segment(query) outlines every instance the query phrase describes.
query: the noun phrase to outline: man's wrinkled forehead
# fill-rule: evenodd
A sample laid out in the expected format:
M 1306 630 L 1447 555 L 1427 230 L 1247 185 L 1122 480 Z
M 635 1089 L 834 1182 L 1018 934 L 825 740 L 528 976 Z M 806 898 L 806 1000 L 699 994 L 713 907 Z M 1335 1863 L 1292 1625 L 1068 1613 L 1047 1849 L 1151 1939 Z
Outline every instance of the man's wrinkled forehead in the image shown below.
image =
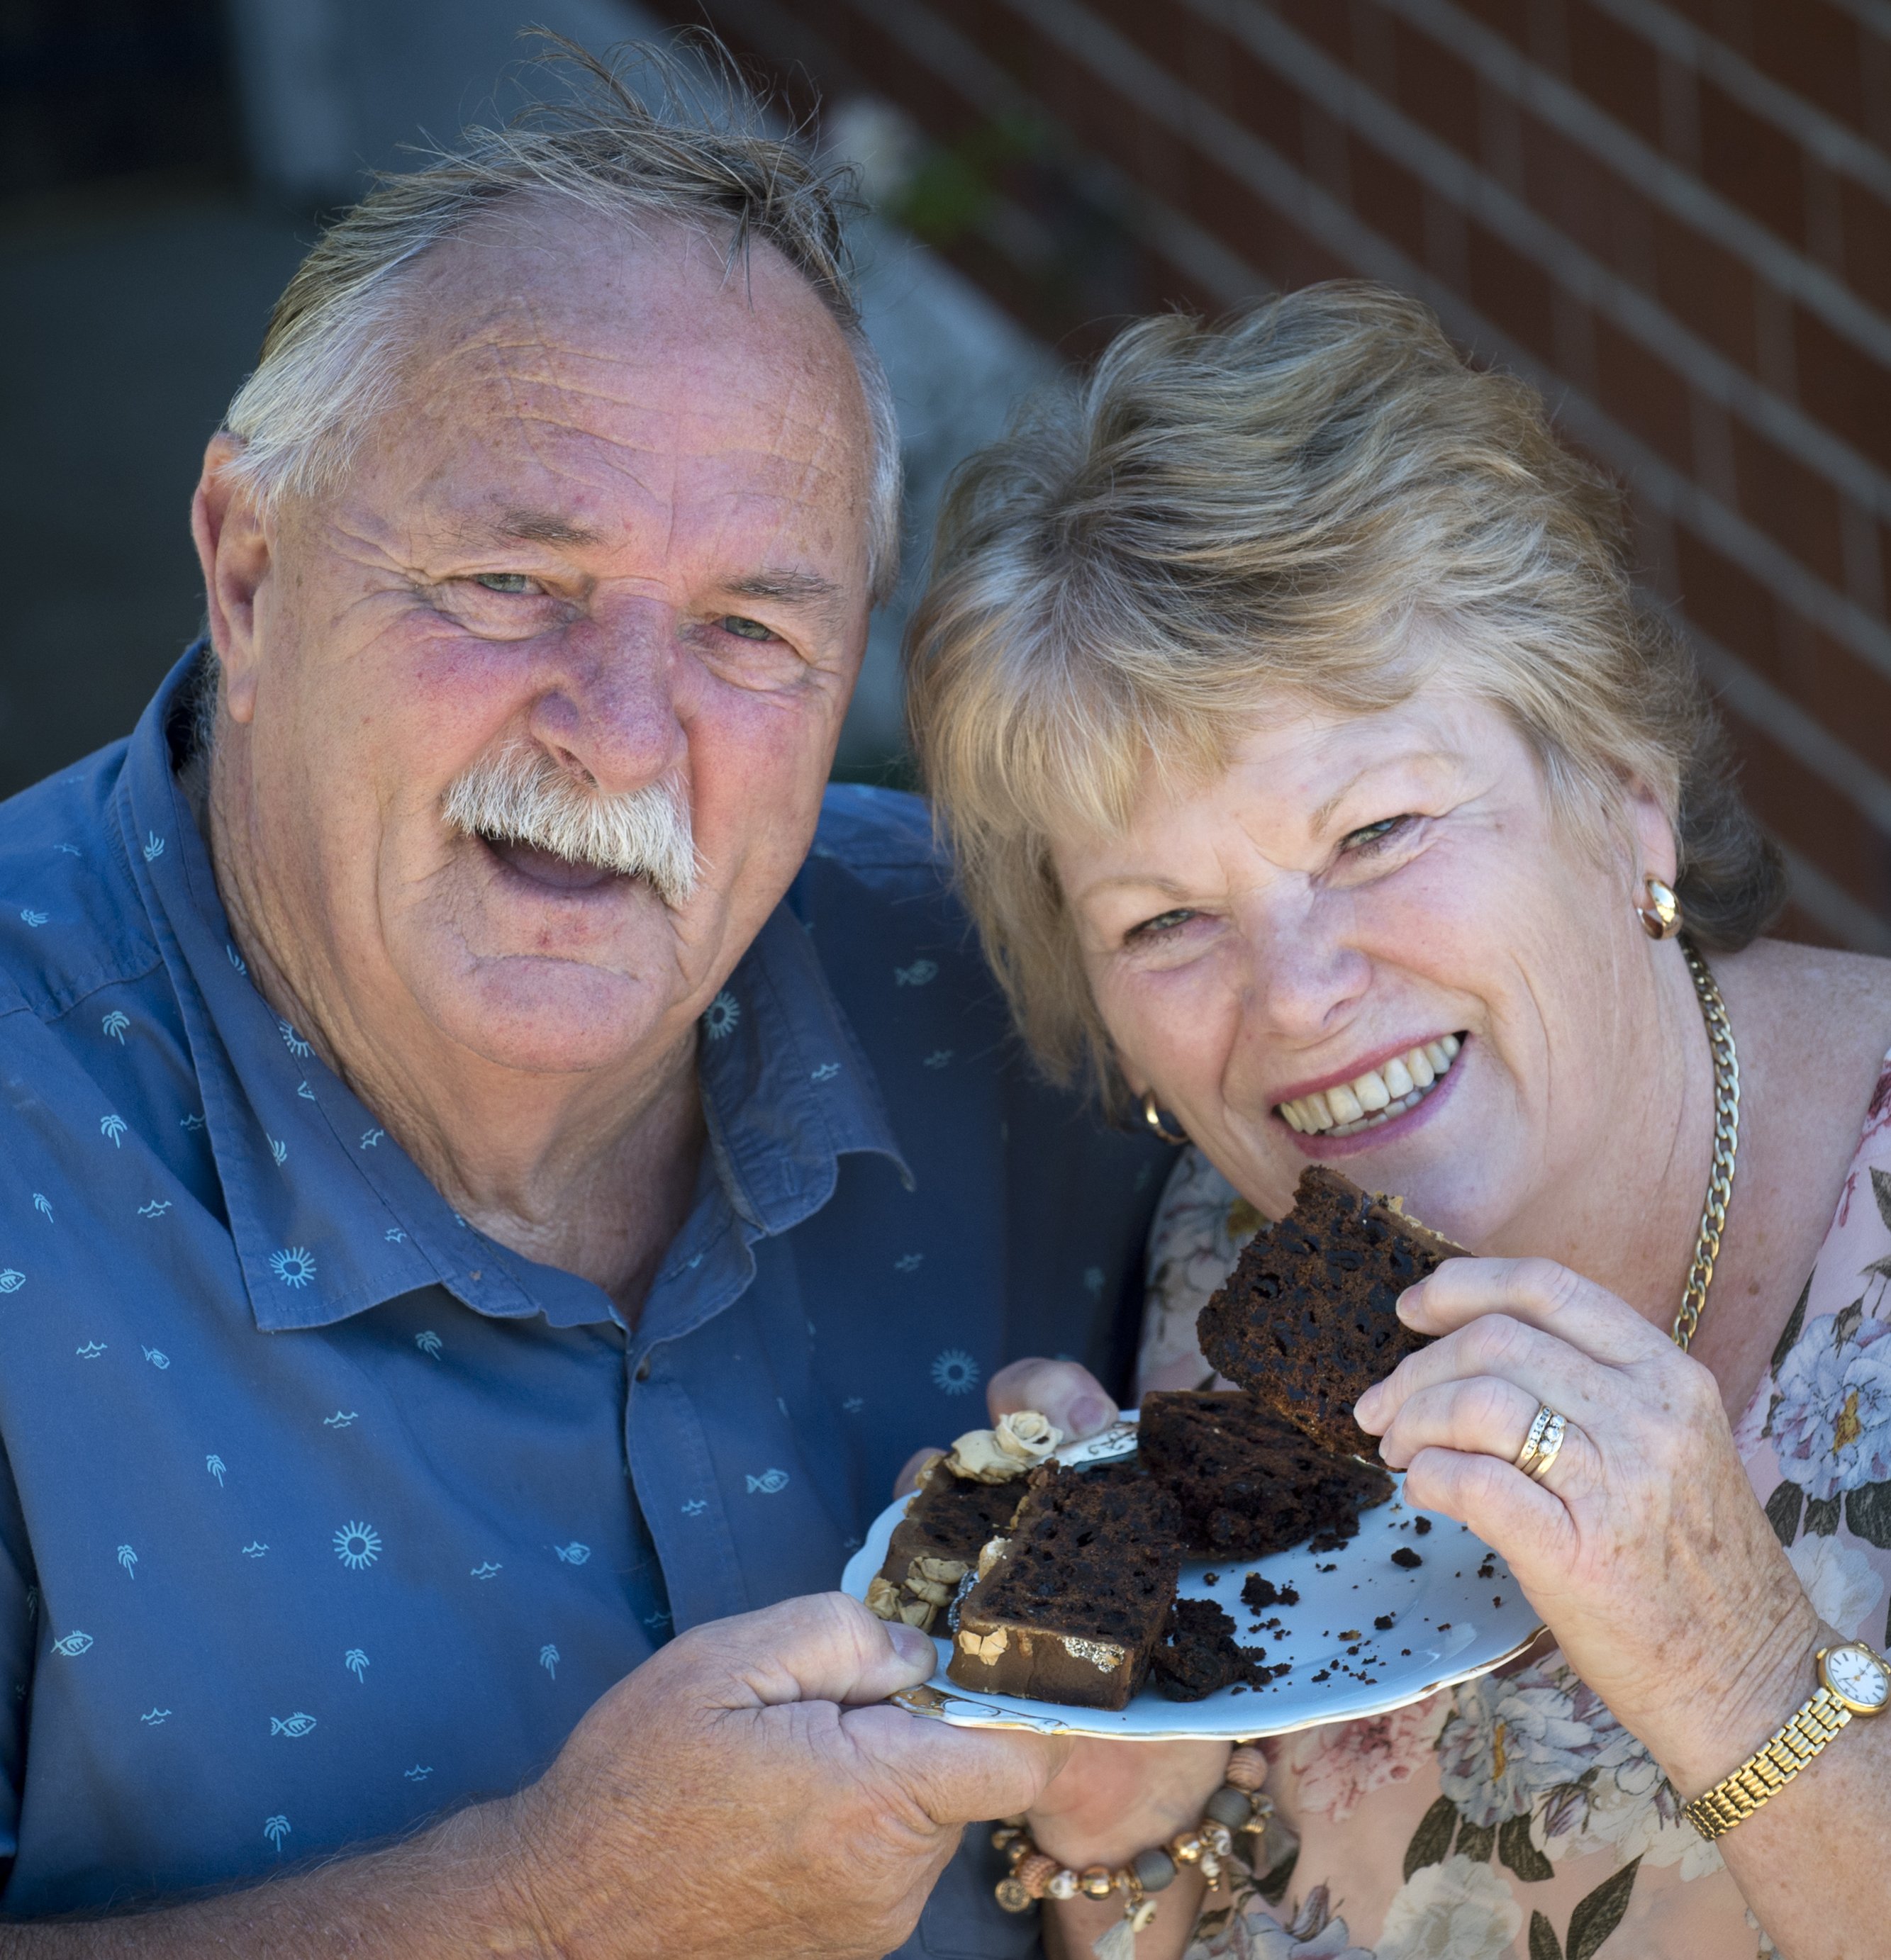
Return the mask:
M 817 533 L 843 551 L 864 510 L 870 435 L 858 377 L 840 330 L 804 281 L 766 247 L 729 268 L 712 240 L 672 228 L 647 238 L 597 219 L 562 220 L 525 243 L 506 236 L 445 247 L 414 294 L 415 320 L 387 431 L 422 466 L 416 490 L 445 521 L 489 522 L 495 511 L 538 508 L 601 536 L 654 516 L 702 520 L 707 505 L 766 528 Z

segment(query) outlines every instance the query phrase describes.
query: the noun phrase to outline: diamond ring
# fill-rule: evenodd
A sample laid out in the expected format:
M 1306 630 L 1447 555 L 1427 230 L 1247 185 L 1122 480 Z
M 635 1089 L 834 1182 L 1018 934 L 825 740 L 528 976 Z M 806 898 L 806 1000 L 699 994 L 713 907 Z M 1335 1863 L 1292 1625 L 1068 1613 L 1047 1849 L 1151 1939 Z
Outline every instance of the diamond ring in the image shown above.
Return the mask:
M 1523 1446 L 1514 1459 L 1514 1466 L 1538 1482 L 1542 1481 L 1562 1447 L 1568 1427 L 1565 1418 L 1546 1405 L 1539 1404 Z

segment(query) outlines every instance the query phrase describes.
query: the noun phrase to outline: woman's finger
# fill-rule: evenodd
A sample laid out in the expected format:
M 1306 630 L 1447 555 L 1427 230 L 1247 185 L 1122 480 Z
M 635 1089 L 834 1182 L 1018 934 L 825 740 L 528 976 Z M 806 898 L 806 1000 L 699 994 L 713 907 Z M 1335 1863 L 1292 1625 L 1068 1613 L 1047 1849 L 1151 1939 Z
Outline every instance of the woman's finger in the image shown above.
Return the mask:
M 893 1488 L 893 1496 L 896 1499 L 917 1489 L 921 1470 L 932 1458 L 944 1452 L 940 1447 L 928 1446 L 915 1451 L 910 1456 L 896 1476 Z
M 1536 1594 L 1540 1612 L 1543 1594 L 1554 1592 L 1558 1581 L 1576 1564 L 1580 1548 L 1578 1532 L 1568 1509 L 1552 1493 L 1488 1454 L 1428 1446 L 1413 1456 L 1406 1470 L 1403 1498 L 1410 1507 L 1453 1517 L 1501 1555 L 1521 1583 Z
M 1487 1456 L 1523 1478 L 1515 1463 L 1530 1436 L 1541 1404 L 1536 1397 L 1507 1380 L 1485 1376 L 1421 1389 L 1407 1399 L 1380 1443 L 1380 1455 L 1393 1468 L 1408 1468 L 1423 1451 L 1440 1449 Z M 1562 1440 L 1548 1469 L 1535 1481 L 1553 1496 L 1565 1502 L 1597 1487 L 1603 1468 L 1597 1445 L 1579 1424 L 1566 1418 Z
M 1418 1332 L 1442 1335 L 1491 1312 L 1502 1312 L 1549 1332 L 1606 1365 L 1623 1366 L 1651 1358 L 1668 1348 L 1667 1337 L 1616 1296 L 1569 1268 L 1549 1260 L 1467 1258 L 1448 1260 L 1425 1280 L 1401 1296 L 1399 1317 Z
M 1087 1437 L 1107 1427 L 1119 1415 L 1118 1406 L 1090 1372 L 1077 1363 L 1028 1357 L 1007 1365 L 993 1374 L 988 1388 L 988 1405 L 992 1419 L 1027 1409 L 1041 1412 L 1070 1439 Z
M 1593 1417 L 1617 1398 L 1620 1383 L 1605 1367 L 1565 1341 L 1504 1311 L 1479 1316 L 1405 1359 L 1391 1374 L 1360 1396 L 1355 1414 L 1362 1429 L 1381 1436 L 1387 1433 L 1408 1398 L 1424 1389 L 1460 1379 L 1491 1376 L 1511 1381 L 1533 1397 L 1568 1414 Z

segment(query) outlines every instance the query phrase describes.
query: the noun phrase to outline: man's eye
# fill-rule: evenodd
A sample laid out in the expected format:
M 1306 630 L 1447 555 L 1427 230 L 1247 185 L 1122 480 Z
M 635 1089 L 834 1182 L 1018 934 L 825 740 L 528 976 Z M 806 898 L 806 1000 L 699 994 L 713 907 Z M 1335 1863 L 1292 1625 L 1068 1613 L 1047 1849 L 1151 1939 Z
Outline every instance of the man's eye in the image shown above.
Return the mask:
M 1371 855 L 1377 847 L 1404 829 L 1412 820 L 1409 816 L 1402 814 L 1361 827 L 1347 834 L 1342 840 L 1339 849 L 1345 853 Z
M 536 590 L 536 582 L 524 574 L 501 572 L 477 574 L 472 581 L 486 590 L 507 595 L 529 595 Z
M 722 630 L 739 638 L 756 641 L 765 641 L 776 637 L 770 628 L 755 620 L 739 616 L 724 616 L 719 622 Z
M 1155 916 L 1133 927 L 1125 936 L 1128 941 L 1148 940 L 1173 930 L 1198 915 L 1192 909 L 1176 908 Z

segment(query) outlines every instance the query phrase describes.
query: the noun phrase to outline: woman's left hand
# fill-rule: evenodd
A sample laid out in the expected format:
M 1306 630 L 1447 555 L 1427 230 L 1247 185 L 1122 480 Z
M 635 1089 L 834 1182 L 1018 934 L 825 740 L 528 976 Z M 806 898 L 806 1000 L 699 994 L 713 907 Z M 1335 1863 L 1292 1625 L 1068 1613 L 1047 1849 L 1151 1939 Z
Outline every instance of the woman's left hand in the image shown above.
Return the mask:
M 1714 1376 L 1616 1297 L 1551 1261 L 1465 1258 L 1450 1260 L 1399 1301 L 1400 1317 L 1417 1330 L 1440 1336 L 1359 1398 L 1356 1419 L 1380 1438 L 1383 1460 L 1406 1471 L 1408 1502 L 1460 1519 L 1501 1554 L 1574 1668 L 1690 1797 L 1728 1772 L 1809 1694 L 1820 1624 L 1741 1466 Z M 1514 1466 L 1540 1403 L 1566 1417 L 1562 1450 L 1539 1482 Z

